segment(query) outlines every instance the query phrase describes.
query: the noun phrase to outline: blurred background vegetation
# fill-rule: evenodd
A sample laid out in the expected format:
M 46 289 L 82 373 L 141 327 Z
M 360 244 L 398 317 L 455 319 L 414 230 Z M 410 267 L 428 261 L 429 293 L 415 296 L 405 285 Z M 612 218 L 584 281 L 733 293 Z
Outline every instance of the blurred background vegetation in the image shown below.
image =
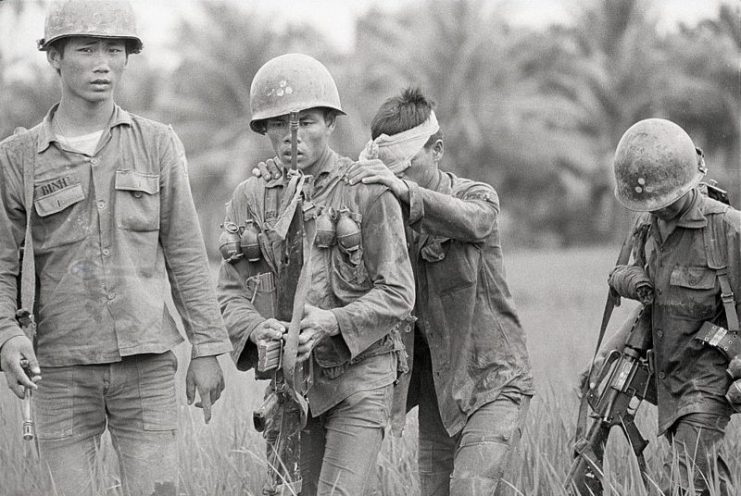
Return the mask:
M 739 65 L 741 58 L 741 23 L 738 3 L 720 3 L 714 16 L 662 31 L 651 5 L 661 0 L 587 0 L 573 4 L 572 23 L 532 27 L 508 24 L 497 0 L 425 0 L 402 2 L 395 10 L 372 6 L 356 18 L 353 48 L 339 51 L 313 23 L 277 27 L 263 10 L 252 8 L 253 3 L 214 0 L 199 3 L 197 16 L 180 16 L 167 45 L 179 57 L 175 64 L 165 64 L 155 48 L 133 57 L 117 100 L 127 110 L 171 124 L 184 142 L 189 157 L 191 183 L 211 256 L 217 256 L 216 241 L 225 203 L 234 187 L 249 175 L 253 164 L 272 155 L 266 139 L 249 131 L 249 87 L 256 70 L 271 57 L 293 51 L 310 54 L 326 64 L 336 79 L 347 117 L 342 119 L 331 143 L 337 151 L 355 158 L 369 136 L 369 121 L 382 101 L 409 84 L 420 85 L 438 104 L 438 116 L 447 138 L 443 167 L 460 175 L 490 183 L 499 191 L 503 208 L 502 223 L 507 247 L 554 248 L 612 242 L 623 236 L 630 216 L 612 198 L 611 156 L 622 133 L 635 121 L 649 117 L 668 117 L 684 127 L 705 152 L 711 178 L 716 179 L 738 206 L 741 187 L 739 140 L 741 121 Z M 0 138 L 10 135 L 15 127 L 36 125 L 59 95 L 57 77 L 39 55 L 21 58 L 0 49 Z M 44 0 L 13 0 L 0 2 L 0 19 L 6 27 L 28 15 L 43 16 Z

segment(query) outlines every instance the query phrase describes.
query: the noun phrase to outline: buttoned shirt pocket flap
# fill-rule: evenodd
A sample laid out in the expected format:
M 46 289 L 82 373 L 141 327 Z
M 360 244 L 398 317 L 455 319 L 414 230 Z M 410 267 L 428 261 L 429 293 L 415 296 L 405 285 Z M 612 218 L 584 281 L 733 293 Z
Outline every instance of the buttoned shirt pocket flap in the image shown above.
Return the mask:
M 116 199 L 115 214 L 117 226 L 125 230 L 140 232 L 153 232 L 160 228 L 160 197 L 159 193 L 160 179 L 159 175 L 129 170 L 116 171 L 115 180 Z
M 34 199 L 35 210 L 40 217 L 45 217 L 62 211 L 70 206 L 82 201 L 85 197 L 82 187 L 79 183 L 65 187 L 52 192 L 44 196 Z
M 674 268 L 670 277 L 670 284 L 674 286 L 678 286 L 691 289 L 704 290 L 714 289 L 716 282 L 716 275 L 715 271 L 705 266 L 680 266 Z
M 128 191 L 136 192 L 142 192 L 151 195 L 156 194 L 159 189 L 159 184 L 160 176 L 156 174 L 150 174 L 128 170 L 121 170 L 116 171 L 115 182 L 115 190 Z

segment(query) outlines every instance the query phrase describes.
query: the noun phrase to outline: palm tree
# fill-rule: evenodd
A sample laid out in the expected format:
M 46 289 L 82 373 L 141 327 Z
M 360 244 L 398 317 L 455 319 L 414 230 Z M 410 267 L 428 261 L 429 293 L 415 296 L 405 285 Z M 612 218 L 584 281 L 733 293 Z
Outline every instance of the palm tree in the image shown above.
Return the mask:
M 542 98 L 532 74 L 539 64 L 538 55 L 549 49 L 549 39 L 533 31 L 508 26 L 498 5 L 480 0 L 427 0 L 394 14 L 371 11 L 358 23 L 356 46 L 359 50 L 354 78 L 361 86 L 364 97 L 354 99 L 361 107 L 358 112 L 368 122 L 381 101 L 407 85 L 419 85 L 438 102 L 437 114 L 446 135 L 446 158 L 444 167 L 463 175 L 491 183 L 499 190 L 505 209 L 505 221 L 528 216 L 533 231 L 544 225 L 556 232 L 553 198 L 566 198 L 564 184 L 555 173 L 554 164 L 560 159 L 551 146 L 533 146 L 535 137 L 550 136 L 543 130 L 548 124 L 536 110 Z M 521 224 L 511 232 L 528 242 L 540 237 L 540 233 L 530 231 Z M 530 193 L 534 188 L 541 192 L 536 197 Z
M 678 33 L 671 37 L 670 52 L 672 58 L 679 61 L 684 69 L 682 77 L 676 84 L 668 86 L 664 96 L 670 117 L 683 125 L 699 146 L 704 149 L 711 176 L 719 181 L 724 188 L 728 189 L 736 206 L 741 202 L 741 158 L 740 150 L 741 132 L 741 105 L 738 98 L 741 93 L 741 82 L 738 71 L 739 55 L 741 51 L 741 26 L 738 22 L 738 16 L 729 5 L 721 5 L 716 18 L 703 20 L 694 27 L 682 25 Z

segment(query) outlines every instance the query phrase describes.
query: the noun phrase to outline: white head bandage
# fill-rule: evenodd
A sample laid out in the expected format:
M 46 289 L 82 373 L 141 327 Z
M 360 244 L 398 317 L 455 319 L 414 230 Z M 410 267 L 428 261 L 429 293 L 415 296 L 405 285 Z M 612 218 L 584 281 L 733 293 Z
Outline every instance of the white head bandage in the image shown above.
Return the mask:
M 411 164 L 411 160 L 424 146 L 432 135 L 439 131 L 439 126 L 434 111 L 431 111 L 428 119 L 420 125 L 397 134 L 390 136 L 382 134 L 374 140 L 368 142 L 358 158 L 362 160 L 368 160 L 377 158 L 383 161 L 390 170 L 396 174 L 405 171 Z

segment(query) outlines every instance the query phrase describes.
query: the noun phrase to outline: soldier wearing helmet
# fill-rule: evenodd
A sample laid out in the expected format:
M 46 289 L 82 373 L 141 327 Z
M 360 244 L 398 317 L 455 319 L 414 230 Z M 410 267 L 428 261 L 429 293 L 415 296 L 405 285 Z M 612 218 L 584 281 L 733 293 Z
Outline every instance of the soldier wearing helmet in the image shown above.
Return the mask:
M 709 481 L 719 481 L 718 494 L 734 494 L 728 469 L 718 451 L 732 412 L 741 405 L 730 403 L 726 396 L 733 379 L 726 372 L 732 348 L 724 345 L 723 335 L 731 338 L 739 331 L 738 314 L 741 310 L 741 212 L 706 195 L 702 179 L 707 172 L 702 153 L 683 129 L 671 121 L 653 118 L 637 122 L 624 133 L 617 147 L 614 160 L 615 192 L 618 201 L 629 210 L 640 212 L 633 230 L 632 260 L 629 265 L 616 267 L 610 275 L 610 286 L 622 296 L 635 298 L 635 292 L 621 284 L 620 274 L 642 268 L 645 275 L 639 279 L 654 290 L 650 298 L 642 298 L 643 304 L 652 302 L 652 332 L 658 411 L 659 433 L 666 435 L 678 454 L 678 470 L 671 472 L 671 460 L 666 462 L 672 485 L 665 494 L 709 494 Z M 615 336 L 600 353 L 600 362 L 608 351 L 622 348 L 630 326 L 623 326 L 623 332 Z
M 313 387 L 307 391 L 309 417 L 301 435 L 301 457 L 302 495 L 363 494 L 374 477 L 376 459 L 390 416 L 393 383 L 406 364 L 400 333 L 406 329 L 414 299 L 413 276 L 407 252 L 400 206 L 390 191 L 378 185 L 351 187 L 341 179 L 352 161 L 333 152 L 328 142 L 337 122 L 336 117 L 343 114 L 336 86 L 328 70 L 314 58 L 299 54 L 286 54 L 267 61 L 254 76 L 250 94 L 253 130 L 268 137 L 276 156 L 268 161 L 278 174 L 265 180 L 254 176 L 239 184 L 226 208 L 222 252 L 225 258 L 220 269 L 217 291 L 226 324 L 235 347 L 233 356 L 239 369 L 246 370 L 256 366 L 256 344 L 282 340 L 289 323 L 277 320 L 274 308 L 292 304 L 292 300 L 274 289 L 285 271 L 286 227 L 296 215 L 303 215 L 304 228 L 303 271 L 308 267 L 309 289 L 303 309 L 298 344 L 298 362 L 313 364 Z M 292 114 L 298 116 L 294 157 L 290 122 Z M 290 208 L 299 198 L 303 205 L 298 213 Z M 293 157 L 296 168 L 290 170 Z
M 190 191 L 182 143 L 170 127 L 126 112 L 114 102 L 113 95 L 125 69 L 129 55 L 142 49 L 131 6 L 125 1 L 97 0 L 52 1 L 46 20 L 44 37 L 37 45 L 60 76 L 61 99 L 36 127 L 0 142 L 0 237 L 5 241 L 0 252 L 0 363 L 12 392 L 23 398 L 24 388 L 35 389 L 38 442 L 45 469 L 60 495 L 92 495 L 100 492 L 95 469 L 95 453 L 107 427 L 119 458 L 124 494 L 175 494 L 178 479 L 176 430 L 175 359 L 172 348 L 183 340 L 165 303 L 169 286 L 192 348 L 186 386 L 189 403 L 197 388 L 206 421 L 225 384 L 216 356 L 231 351 L 213 288 L 209 288 L 208 261 Z M 24 288 L 35 285 L 36 303 L 21 302 L 35 312 L 36 336 L 26 336 L 15 321 L 19 248 L 24 245 Z M 29 361 L 31 380 L 21 367 L 22 360 Z

